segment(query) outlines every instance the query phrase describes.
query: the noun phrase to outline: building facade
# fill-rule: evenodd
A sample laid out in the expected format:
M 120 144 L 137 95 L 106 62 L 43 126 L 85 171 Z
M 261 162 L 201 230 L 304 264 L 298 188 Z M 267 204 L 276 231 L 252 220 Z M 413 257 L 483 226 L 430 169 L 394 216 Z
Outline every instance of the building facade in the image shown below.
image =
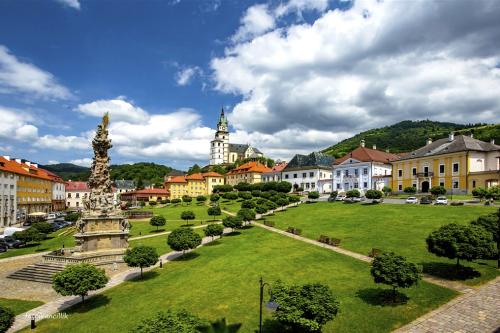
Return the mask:
M 86 182 L 80 181 L 69 181 L 65 183 L 66 201 L 66 208 L 73 210 L 84 210 L 84 205 L 83 201 L 88 199 L 91 191 Z
M 7 164 L 5 158 L 0 157 L 0 229 L 7 227 L 17 225 L 17 187 L 18 175 L 13 172 L 10 169 Z
M 258 149 L 247 144 L 233 144 L 229 143 L 229 134 L 228 121 L 222 108 L 218 122 L 214 140 L 210 141 L 210 159 L 209 164 L 212 165 L 228 164 L 247 158 L 254 158 L 261 157 L 264 155 Z
M 133 191 L 136 189 L 134 180 L 115 180 L 113 184 L 114 204 L 117 205 L 120 203 L 121 199 L 121 194 Z
M 221 175 L 215 172 L 209 172 L 205 173 L 199 173 L 183 176 L 168 176 L 164 185 L 165 189 L 169 191 L 170 199 L 182 198 L 182 196 L 187 195 L 191 197 L 195 197 L 201 195 L 208 195 L 212 194 L 214 185 L 224 185 L 224 176 Z
M 298 154 L 294 156 L 283 170 L 282 173 L 282 180 L 291 183 L 294 190 L 301 188 L 305 191 L 317 191 L 320 193 L 330 193 L 332 190 L 332 166 L 335 160 L 333 157 L 318 152 L 314 152 L 308 155 L 304 155 Z
M 286 167 L 287 163 L 285 162 L 277 162 L 271 169 L 271 171 L 262 174 L 262 182 L 278 182 L 282 181 L 282 172 L 285 167 Z
M 476 187 L 491 187 L 500 183 L 500 147 L 493 142 L 484 142 L 469 136 L 461 135 L 455 136 L 452 132 L 448 138 L 440 139 L 434 142 L 428 140 L 426 145 L 412 152 L 399 160 L 392 162 L 393 172 L 392 189 L 396 192 L 402 192 L 404 188 L 413 186 L 421 193 L 427 193 L 434 186 L 444 186 L 448 193 L 461 194 L 471 193 Z
M 336 160 L 333 169 L 333 182 L 332 186 L 333 190 L 340 192 L 345 192 L 353 189 L 357 189 L 363 192 L 370 189 L 382 190 L 386 186 L 391 186 L 392 174 L 392 166 L 391 161 L 397 160 L 400 156 L 393 154 L 377 150 L 375 145 L 372 149 L 366 148 L 363 139 L 360 146 L 351 152 Z
M 52 212 L 62 211 L 66 209 L 66 202 L 65 183 L 63 179 L 59 176 L 49 171 L 44 170 L 52 180 Z
M 169 198 L 169 191 L 165 189 L 158 189 L 152 188 L 154 189 L 147 189 L 137 190 L 125 192 L 121 194 L 121 201 L 129 202 L 133 205 L 137 205 L 140 202 L 146 202 L 152 201 L 159 202 L 165 200 Z
M 225 177 L 225 183 L 233 186 L 242 183 L 247 183 L 251 184 L 258 183 L 262 182 L 262 174 L 269 173 L 273 170 L 257 161 L 251 161 L 246 163 L 245 163 L 234 169 L 228 172 Z

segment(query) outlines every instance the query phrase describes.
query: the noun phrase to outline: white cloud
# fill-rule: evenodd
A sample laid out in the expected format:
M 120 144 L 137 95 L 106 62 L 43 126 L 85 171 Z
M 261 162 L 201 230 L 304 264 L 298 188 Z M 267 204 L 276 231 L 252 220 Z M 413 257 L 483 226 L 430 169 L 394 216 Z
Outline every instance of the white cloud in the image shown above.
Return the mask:
M 68 99 L 73 96 L 67 88 L 59 84 L 52 74 L 41 69 L 32 64 L 20 60 L 9 51 L 7 47 L 0 45 L 0 93 L 20 93 L 45 99 Z
M 38 138 L 37 146 L 47 149 L 60 150 L 84 150 L 91 149 L 90 139 L 85 137 L 77 136 L 51 135 L 45 135 Z
M 31 139 L 37 135 L 37 128 L 30 124 L 34 119 L 28 114 L 19 110 L 12 109 L 0 106 L 0 137 L 7 139 L 11 139 L 23 141 Z
M 56 160 L 50 160 L 47 162 L 47 166 L 48 165 L 60 164 L 60 162 Z
M 286 3 L 280 4 L 274 11 L 275 15 L 278 17 L 285 15 L 289 13 L 294 12 L 301 16 L 303 12 L 308 11 L 325 12 L 328 8 L 329 0 L 291 0 Z
M 70 7 L 74 9 L 80 10 L 81 8 L 81 6 L 79 0 L 55 0 L 58 2 L 66 6 Z
M 86 167 L 90 167 L 92 163 L 93 160 L 90 158 L 80 158 L 82 159 L 78 159 L 70 160 L 69 163 L 70 163 L 81 166 Z
M 142 108 L 132 105 L 131 102 L 126 101 L 121 95 L 115 99 L 109 100 L 99 100 L 84 104 L 79 104 L 75 110 L 76 111 L 86 115 L 96 117 L 102 117 L 108 111 L 111 121 L 127 121 L 133 123 L 140 123 L 146 121 L 150 116 Z
M 176 81 L 179 86 L 184 86 L 189 84 L 193 80 L 196 75 L 202 75 L 203 71 L 197 66 L 192 66 L 194 67 L 189 67 L 179 70 L 176 75 Z
M 226 49 L 224 56 L 212 59 L 211 65 L 217 90 L 238 95 L 242 98 L 228 117 L 238 131 L 248 133 L 249 139 L 266 138 L 259 147 L 266 152 L 266 148 L 294 151 L 294 146 L 303 142 L 306 150 L 329 145 L 340 139 L 369 128 L 386 125 L 407 119 L 429 119 L 461 123 L 478 122 L 498 123 L 500 119 L 500 44 L 499 2 L 472 3 L 467 1 L 447 2 L 426 2 L 356 1 L 350 10 L 328 10 L 311 24 L 303 23 L 277 28 L 250 40 L 240 42 Z M 304 10 L 313 2 L 291 1 L 286 4 Z M 319 1 L 312 10 L 325 11 L 324 2 Z M 328 133 L 335 133 L 335 137 L 328 137 Z M 333 141 L 322 140 L 325 136 Z
M 253 38 L 266 32 L 274 28 L 275 26 L 275 20 L 274 16 L 270 12 L 268 6 L 264 4 L 260 4 L 249 7 L 246 11 L 244 15 L 241 19 L 241 25 L 237 31 L 232 37 L 233 42 L 239 42 Z

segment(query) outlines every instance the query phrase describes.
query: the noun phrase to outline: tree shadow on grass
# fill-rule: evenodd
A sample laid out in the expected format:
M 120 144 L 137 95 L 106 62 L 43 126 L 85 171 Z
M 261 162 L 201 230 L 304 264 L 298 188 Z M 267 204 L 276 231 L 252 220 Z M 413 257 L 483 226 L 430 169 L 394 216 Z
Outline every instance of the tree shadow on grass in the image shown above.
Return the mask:
M 222 318 L 210 323 L 208 326 L 202 327 L 200 329 L 201 332 L 206 333 L 237 333 L 240 329 L 242 325 L 241 323 L 229 324 L 226 323 L 226 319 Z
M 177 258 L 173 260 L 177 261 L 188 261 L 193 260 L 200 256 L 198 253 L 194 252 L 188 252 L 183 255 L 182 255 Z
M 216 246 L 221 245 L 221 242 L 219 240 L 215 240 L 213 241 L 212 241 L 208 243 L 205 244 L 205 246 Z
M 254 226 L 250 225 L 246 225 L 241 227 L 242 230 L 246 230 L 254 228 Z
M 423 273 L 424 273 L 448 280 L 460 280 L 462 281 L 482 276 L 481 273 L 475 270 L 474 268 L 466 266 L 457 266 L 451 263 L 433 262 L 422 263 Z
M 192 223 L 188 223 L 190 224 L 184 224 L 180 226 L 182 227 L 191 227 L 195 225 Z
M 160 233 L 165 231 L 167 229 L 160 229 L 156 230 L 156 229 L 149 232 L 154 234 L 155 233 Z
M 361 299 L 366 303 L 371 305 L 384 306 L 397 306 L 406 304 L 409 299 L 404 293 L 398 292 L 397 290 L 395 296 L 392 290 L 379 288 L 368 288 L 364 289 L 361 289 L 356 292 L 356 296 Z
M 264 319 L 262 329 L 263 332 L 282 333 L 287 331 L 284 326 L 277 321 L 278 320 L 271 319 L 267 318 L 269 319 Z M 258 333 L 258 329 L 253 332 Z
M 241 232 L 237 231 L 233 231 L 225 235 L 223 236 L 225 237 L 231 237 L 241 235 Z
M 143 278 L 141 279 L 140 275 L 140 271 L 138 271 L 138 273 L 139 275 L 130 280 L 131 282 L 138 283 L 152 279 L 158 276 L 160 274 L 156 271 L 148 271 L 143 273 Z
M 86 296 L 84 303 L 79 303 L 73 306 L 67 310 L 65 312 L 69 314 L 78 313 L 85 313 L 92 310 L 96 309 L 102 306 L 106 306 L 110 302 L 110 298 L 108 296 L 101 294 L 100 294 L 87 298 Z

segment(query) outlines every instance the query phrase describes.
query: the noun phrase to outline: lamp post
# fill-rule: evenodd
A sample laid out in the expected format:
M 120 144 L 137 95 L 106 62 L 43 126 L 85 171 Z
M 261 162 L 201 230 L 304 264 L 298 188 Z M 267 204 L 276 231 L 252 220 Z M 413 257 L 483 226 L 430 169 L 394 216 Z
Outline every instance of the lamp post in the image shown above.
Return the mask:
M 263 281 L 263 280 L 262 276 L 259 281 L 260 283 L 260 301 L 259 305 L 260 309 L 259 316 L 259 333 L 262 333 L 262 314 L 263 314 L 262 310 L 264 291 L 264 287 L 268 285 L 270 297 L 270 301 L 266 304 L 266 306 L 269 310 L 274 311 L 277 309 L 279 303 L 273 302 L 272 288 L 271 285 Z

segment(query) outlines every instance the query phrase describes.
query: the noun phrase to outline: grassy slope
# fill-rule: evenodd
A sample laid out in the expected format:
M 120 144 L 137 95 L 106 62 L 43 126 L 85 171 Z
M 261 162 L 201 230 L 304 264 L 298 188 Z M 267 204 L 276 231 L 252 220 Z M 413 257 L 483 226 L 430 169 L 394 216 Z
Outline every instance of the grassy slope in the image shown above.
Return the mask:
M 3 307 L 11 309 L 14 313 L 16 315 L 23 313 L 31 309 L 35 308 L 44 304 L 43 302 L 37 301 L 30 301 L 26 300 L 12 299 L 0 298 L 0 307 Z
M 173 251 L 167 244 L 168 235 L 158 235 L 158 236 L 129 241 L 129 245 L 132 247 L 141 245 L 154 247 L 157 251 L 158 254 L 164 254 Z M 205 238 L 204 232 L 204 228 L 193 229 L 201 236 Z
M 372 296 L 382 287 L 373 284 L 367 264 L 344 256 L 254 227 L 243 231 L 241 235 L 226 237 L 212 246 L 206 246 L 195 251 L 197 255 L 188 260 L 175 261 L 148 274 L 149 278 L 144 281 L 127 282 L 88 302 L 84 308 L 79 307 L 71 311 L 69 320 L 47 320 L 39 323 L 37 332 L 126 332 L 144 318 L 151 316 L 155 311 L 173 308 L 184 308 L 202 317 L 214 320 L 224 317 L 231 323 L 243 323 L 239 333 L 254 333 L 258 324 L 258 280 L 261 275 L 268 281 L 282 280 L 295 283 L 320 282 L 330 286 L 340 301 L 341 310 L 337 318 L 323 329 L 324 333 L 335 332 L 387 332 L 412 320 L 456 296 L 453 291 L 425 283 L 404 291 L 411 298 L 407 304 L 393 307 L 377 305 L 377 298 Z M 265 311 L 265 317 L 270 319 L 270 314 Z
M 0 259 L 12 257 L 22 255 L 59 249 L 62 247 L 62 243 L 66 247 L 71 247 L 75 246 L 73 234 L 76 230 L 73 228 L 64 228 L 53 233 L 49 234 L 49 238 L 43 241 L 38 245 L 30 244 L 26 247 L 18 249 L 10 249 L 6 252 L 0 254 Z
M 465 224 L 481 215 L 494 211 L 494 208 L 482 206 L 431 206 L 386 204 L 378 205 L 345 204 L 341 203 L 327 203 L 323 202 L 291 208 L 286 212 L 280 212 L 266 219 L 276 223 L 276 227 L 285 230 L 289 225 L 302 229 L 302 235 L 312 239 L 318 239 L 321 234 L 341 239 L 341 247 L 366 255 L 373 248 L 396 252 L 419 264 L 428 263 L 454 263 L 454 261 L 437 257 L 427 252 L 425 240 L 429 233 L 444 224 L 453 222 Z M 491 279 L 499 274 L 493 261 L 480 261 L 489 265 L 463 262 L 481 272 L 481 277 L 468 280 L 465 283 L 476 284 Z

